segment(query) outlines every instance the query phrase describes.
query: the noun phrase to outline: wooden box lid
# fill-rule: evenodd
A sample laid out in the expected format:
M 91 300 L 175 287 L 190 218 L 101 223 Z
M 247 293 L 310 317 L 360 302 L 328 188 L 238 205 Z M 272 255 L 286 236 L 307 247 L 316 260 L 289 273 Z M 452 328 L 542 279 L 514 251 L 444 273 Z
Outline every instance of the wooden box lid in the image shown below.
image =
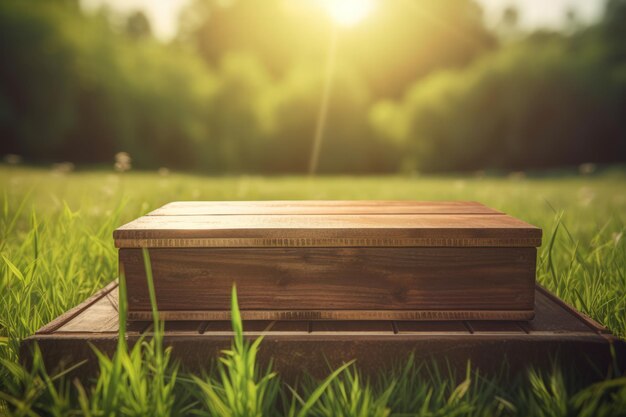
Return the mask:
M 541 229 L 476 202 L 362 201 L 308 201 L 200 202 L 171 202 L 170 203 L 117 229 L 114 233 L 115 244 L 117 248 L 164 247 L 536 247 L 541 245 Z

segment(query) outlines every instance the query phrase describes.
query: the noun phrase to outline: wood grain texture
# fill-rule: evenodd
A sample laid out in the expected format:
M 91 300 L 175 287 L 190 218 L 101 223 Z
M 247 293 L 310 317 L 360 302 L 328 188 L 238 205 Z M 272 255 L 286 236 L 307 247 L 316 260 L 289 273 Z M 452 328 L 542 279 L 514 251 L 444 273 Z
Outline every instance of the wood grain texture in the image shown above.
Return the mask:
M 150 250 L 158 307 L 170 319 L 176 318 L 170 312 L 181 311 L 181 319 L 228 319 L 232 284 L 237 284 L 240 307 L 244 316 L 256 310 L 258 315 L 246 317 L 260 319 L 357 319 L 393 319 L 402 320 L 496 319 L 502 317 L 513 319 L 527 319 L 531 317 L 534 303 L 535 248 L 268 248 L 254 250 L 195 248 L 177 249 L 161 248 Z M 142 252 L 138 249 L 120 249 L 120 261 L 127 278 L 129 308 L 132 317 L 138 318 L 137 313 L 150 311 L 150 306 Z M 343 315 L 324 316 L 324 312 L 335 311 L 338 315 L 343 309 Z M 506 312 L 520 314 L 506 317 Z M 350 310 L 358 310 L 358 314 L 351 314 Z
M 573 313 L 569 311 L 565 304 L 557 298 L 552 298 L 551 294 L 544 290 L 539 285 L 535 295 L 535 308 L 545 313 L 538 315 L 534 320 L 521 324 L 524 329 L 532 334 L 538 334 L 542 332 L 547 332 L 552 333 L 556 332 L 565 333 L 580 333 L 590 330 L 597 331 L 588 325 L 583 318 L 583 315 L 577 312 Z M 570 320 L 573 316 L 577 320 Z
M 537 286 L 538 293 L 541 293 L 540 298 L 545 305 L 549 305 L 552 303 L 558 304 L 562 309 L 570 314 L 580 318 L 587 327 L 598 333 L 610 333 L 608 329 L 604 326 L 583 313 L 579 312 L 572 306 L 541 286 Z
M 80 304 L 74 307 L 39 329 L 38 333 L 44 334 L 48 333 L 52 333 L 60 328 L 66 323 L 82 313 L 92 305 L 116 290 L 118 285 L 117 280 L 114 280 Z
M 251 336 L 256 336 L 270 334 L 280 334 L 283 336 L 309 334 L 310 323 L 306 321 L 256 321 L 244 321 L 244 335 Z M 231 321 L 210 321 L 205 330 L 205 334 L 210 335 L 222 335 L 233 336 Z
M 461 334 L 466 335 L 470 334 L 468 327 L 461 321 L 399 321 L 394 323 L 398 334 L 418 334 L 441 335 L 446 335 Z
M 467 323 L 469 329 L 472 334 L 483 334 L 496 333 L 501 334 L 505 333 L 518 334 L 522 334 L 527 333 L 521 325 L 519 321 L 473 321 Z
M 502 214 L 502 213 L 477 202 L 451 201 L 383 201 L 361 200 L 323 200 L 293 201 L 285 200 L 283 201 L 182 201 L 169 203 L 149 213 L 150 216 L 193 215 L 257 215 L 280 214 L 298 215 L 307 214 L 345 214 L 349 215 L 360 214 Z
M 368 334 L 372 335 L 377 334 L 381 334 L 390 335 L 394 333 L 394 329 L 391 321 L 329 321 L 313 322 L 311 328 L 311 333 L 316 335 L 325 334 Z
M 150 309 L 140 248 L 150 248 L 156 282 L 158 304 L 163 318 L 174 320 L 227 320 L 232 282 L 238 283 L 244 318 L 258 320 L 527 320 L 533 317 L 535 249 L 541 242 L 541 229 L 475 202 L 355 201 L 282 201 L 232 202 L 173 202 L 118 229 L 113 234 L 120 251 L 120 267 L 125 268 L 129 289 L 129 318 L 140 319 L 148 318 Z
M 522 221 L 503 214 L 470 215 L 466 214 L 444 214 L 440 215 L 424 214 L 361 214 L 357 215 L 249 215 L 223 216 L 215 215 L 173 216 L 144 216 L 117 229 L 114 233 L 116 247 L 236 247 L 293 246 L 297 247 L 362 246 L 481 246 L 485 247 L 536 246 L 541 245 L 541 230 Z
M 509 333 L 524 334 L 539 337 L 558 337 L 559 335 L 610 334 L 607 328 L 594 321 L 590 324 L 588 317 L 572 308 L 537 284 L 535 291 L 535 319 L 521 322 L 499 321 L 484 322 L 480 321 L 399 321 L 395 322 L 383 321 L 342 321 L 335 325 L 327 322 L 318 323 L 307 321 L 244 321 L 244 332 L 258 333 L 269 329 L 271 333 L 286 334 L 292 332 L 311 333 L 321 329 L 328 331 L 333 328 L 340 333 L 348 326 L 363 332 L 370 328 L 380 333 L 382 325 L 389 333 L 433 335 L 472 334 L 478 333 L 501 334 Z M 118 314 L 118 299 L 117 282 L 116 280 L 73 309 L 63 314 L 37 331 L 37 334 L 68 334 L 90 333 L 97 334 L 117 332 Z M 230 320 L 208 321 L 165 321 L 165 331 L 170 334 L 186 333 L 211 334 L 221 333 L 232 335 Z M 151 333 L 152 317 L 146 320 L 129 322 L 127 328 L 130 333 Z M 79 314 L 66 314 L 77 309 Z
M 241 315 L 244 320 L 259 321 L 300 321 L 304 320 L 321 321 L 351 320 L 384 321 L 390 320 L 405 321 L 417 320 L 422 321 L 478 320 L 532 320 L 535 315 L 534 310 L 404 310 L 307 310 L 303 311 L 285 310 L 242 310 Z M 159 318 L 163 320 L 179 320 L 183 321 L 194 320 L 209 320 L 228 321 L 231 317 L 230 312 L 213 310 L 159 310 Z M 152 314 L 149 310 L 128 311 L 128 320 L 149 320 Z
M 505 363 L 514 379 L 529 366 L 550 369 L 555 359 L 571 370 L 576 369 L 586 378 L 594 378 L 616 364 L 621 371 L 626 370 L 626 343 L 597 328 L 589 326 L 585 317 L 538 287 L 536 295 L 536 319 L 527 323 L 530 331 L 514 331 L 516 323 L 502 322 L 491 323 L 465 322 L 344 322 L 340 323 L 298 322 L 243 322 L 245 333 L 251 339 L 263 334 L 259 359 L 263 367 L 273 360 L 273 369 L 279 371 L 282 379 L 292 381 L 306 373 L 323 378 L 330 372 L 328 366 L 335 367 L 345 361 L 356 359 L 360 370 L 372 376 L 413 355 L 417 361 L 435 361 L 464 375 L 468 360 L 482 374 L 499 373 Z M 61 363 L 75 363 L 84 359 L 88 360 L 87 365 L 80 367 L 78 377 L 88 378 L 98 371 L 97 362 L 92 345 L 109 355 L 115 350 L 117 339 L 111 328 L 105 330 L 91 327 L 86 323 L 114 322 L 117 317 L 114 307 L 104 311 L 88 301 L 80 306 L 83 317 L 64 315 L 60 318 L 61 326 L 49 333 L 39 332 L 25 340 L 21 345 L 20 358 L 28 364 L 36 343 L 40 347 L 48 369 L 53 370 Z M 172 357 L 181 362 L 184 369 L 198 372 L 208 369 L 219 354 L 231 345 L 232 335 L 229 322 L 166 322 L 165 345 L 172 347 Z M 149 322 L 135 322 L 127 335 L 129 345 L 137 342 L 142 333 L 150 337 Z M 488 331 L 471 333 L 469 329 L 489 325 Z M 111 299 L 117 298 L 117 291 L 111 291 Z
M 63 332 L 82 332 L 86 329 L 99 333 L 105 333 L 110 332 L 114 333 L 118 331 L 118 310 L 109 297 L 104 296 L 90 306 L 89 309 L 83 311 L 66 324 L 59 328 L 58 331 Z

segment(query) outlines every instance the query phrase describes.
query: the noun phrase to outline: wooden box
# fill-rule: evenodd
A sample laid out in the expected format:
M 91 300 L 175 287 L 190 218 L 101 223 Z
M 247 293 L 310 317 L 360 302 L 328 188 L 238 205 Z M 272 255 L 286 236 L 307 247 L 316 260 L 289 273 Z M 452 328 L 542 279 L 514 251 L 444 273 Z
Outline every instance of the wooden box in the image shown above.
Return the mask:
M 149 248 L 160 316 L 169 320 L 223 320 L 228 318 L 232 285 L 236 282 L 243 319 L 252 320 L 531 320 L 534 315 L 536 249 L 541 243 L 541 229 L 475 202 L 351 201 L 267 201 L 263 202 L 173 202 L 114 231 L 115 244 L 119 249 L 119 262 L 127 281 L 129 320 L 144 320 L 150 318 L 150 303 L 141 247 Z

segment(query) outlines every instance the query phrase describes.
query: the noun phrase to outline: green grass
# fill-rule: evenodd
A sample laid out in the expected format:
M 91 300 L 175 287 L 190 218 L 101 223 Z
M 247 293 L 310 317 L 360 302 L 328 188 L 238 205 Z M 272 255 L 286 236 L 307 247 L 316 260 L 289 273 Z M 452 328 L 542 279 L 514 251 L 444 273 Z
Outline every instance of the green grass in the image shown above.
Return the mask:
M 100 377 L 91 385 L 84 386 L 44 368 L 40 360 L 27 370 L 16 365 L 19 342 L 42 325 L 78 303 L 116 277 L 117 264 L 111 234 L 115 227 L 171 200 L 342 199 L 441 199 L 478 200 L 544 228 L 544 243 L 539 253 L 538 280 L 545 286 L 622 337 L 626 337 L 626 250 L 623 236 L 626 217 L 626 173 L 618 168 L 590 177 L 567 174 L 535 178 L 457 177 L 335 177 L 313 179 L 297 177 L 237 177 L 211 178 L 182 175 L 159 176 L 151 173 L 82 172 L 63 175 L 40 169 L 0 166 L 1 202 L 0 259 L 0 397 L 9 405 L 4 412 L 16 415 L 113 415 L 113 409 L 124 415 L 221 415 L 244 416 L 268 415 L 355 416 L 418 415 L 620 415 L 626 407 L 626 379 L 618 376 L 589 387 L 579 387 L 559 372 L 532 373 L 507 387 L 470 372 L 466 376 L 450 375 L 427 364 L 410 362 L 394 370 L 385 370 L 378 379 L 366 380 L 358 373 L 358 364 L 329 374 L 327 381 L 307 381 L 296 387 L 288 387 L 270 370 L 259 370 L 254 358 L 257 345 L 234 341 L 232 350 L 226 353 L 213 371 L 205 375 L 180 375 L 158 336 L 130 348 L 121 343 L 114 358 L 100 357 Z

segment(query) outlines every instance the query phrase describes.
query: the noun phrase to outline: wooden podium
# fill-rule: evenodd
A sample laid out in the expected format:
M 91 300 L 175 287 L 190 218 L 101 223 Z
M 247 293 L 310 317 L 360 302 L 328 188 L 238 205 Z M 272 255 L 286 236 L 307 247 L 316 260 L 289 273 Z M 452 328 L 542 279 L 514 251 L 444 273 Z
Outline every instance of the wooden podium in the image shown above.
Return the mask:
M 626 344 L 604 328 L 535 284 L 536 247 L 541 244 L 541 230 L 480 204 L 463 202 L 279 201 L 270 202 L 173 202 L 116 230 L 115 239 L 128 288 L 129 320 L 126 337 L 131 344 L 153 332 L 142 248 L 149 248 L 159 313 L 165 324 L 164 344 L 173 348 L 172 355 L 188 370 L 200 371 L 210 366 L 223 349 L 229 348 L 233 336 L 229 319 L 231 285 L 236 282 L 246 338 L 264 337 L 258 357 L 262 364 L 272 363 L 286 380 L 294 380 L 304 372 L 321 377 L 344 362 L 355 359 L 360 370 L 373 375 L 414 355 L 417 360 L 433 361 L 464 371 L 468 361 L 483 373 L 499 372 L 506 363 L 513 376 L 528 367 L 547 367 L 556 362 L 578 370 L 591 379 L 613 366 L 626 370 Z M 92 346 L 111 354 L 116 346 L 119 319 L 117 281 L 112 284 L 47 325 L 23 342 L 21 358 L 29 359 L 34 344 L 38 342 L 49 370 L 60 364 L 89 360 L 78 372 L 88 377 L 97 363 Z
M 534 298 L 536 249 L 541 243 L 541 229 L 475 202 L 351 201 L 269 201 L 265 202 L 177 202 L 168 204 L 116 230 L 114 236 L 119 252 L 120 268 L 124 271 L 128 285 L 129 320 L 147 320 L 151 314 L 142 248 L 149 250 L 161 318 L 169 320 L 225 320 L 229 316 L 231 287 L 236 282 L 243 319 L 255 320 L 528 320 L 534 317 Z

